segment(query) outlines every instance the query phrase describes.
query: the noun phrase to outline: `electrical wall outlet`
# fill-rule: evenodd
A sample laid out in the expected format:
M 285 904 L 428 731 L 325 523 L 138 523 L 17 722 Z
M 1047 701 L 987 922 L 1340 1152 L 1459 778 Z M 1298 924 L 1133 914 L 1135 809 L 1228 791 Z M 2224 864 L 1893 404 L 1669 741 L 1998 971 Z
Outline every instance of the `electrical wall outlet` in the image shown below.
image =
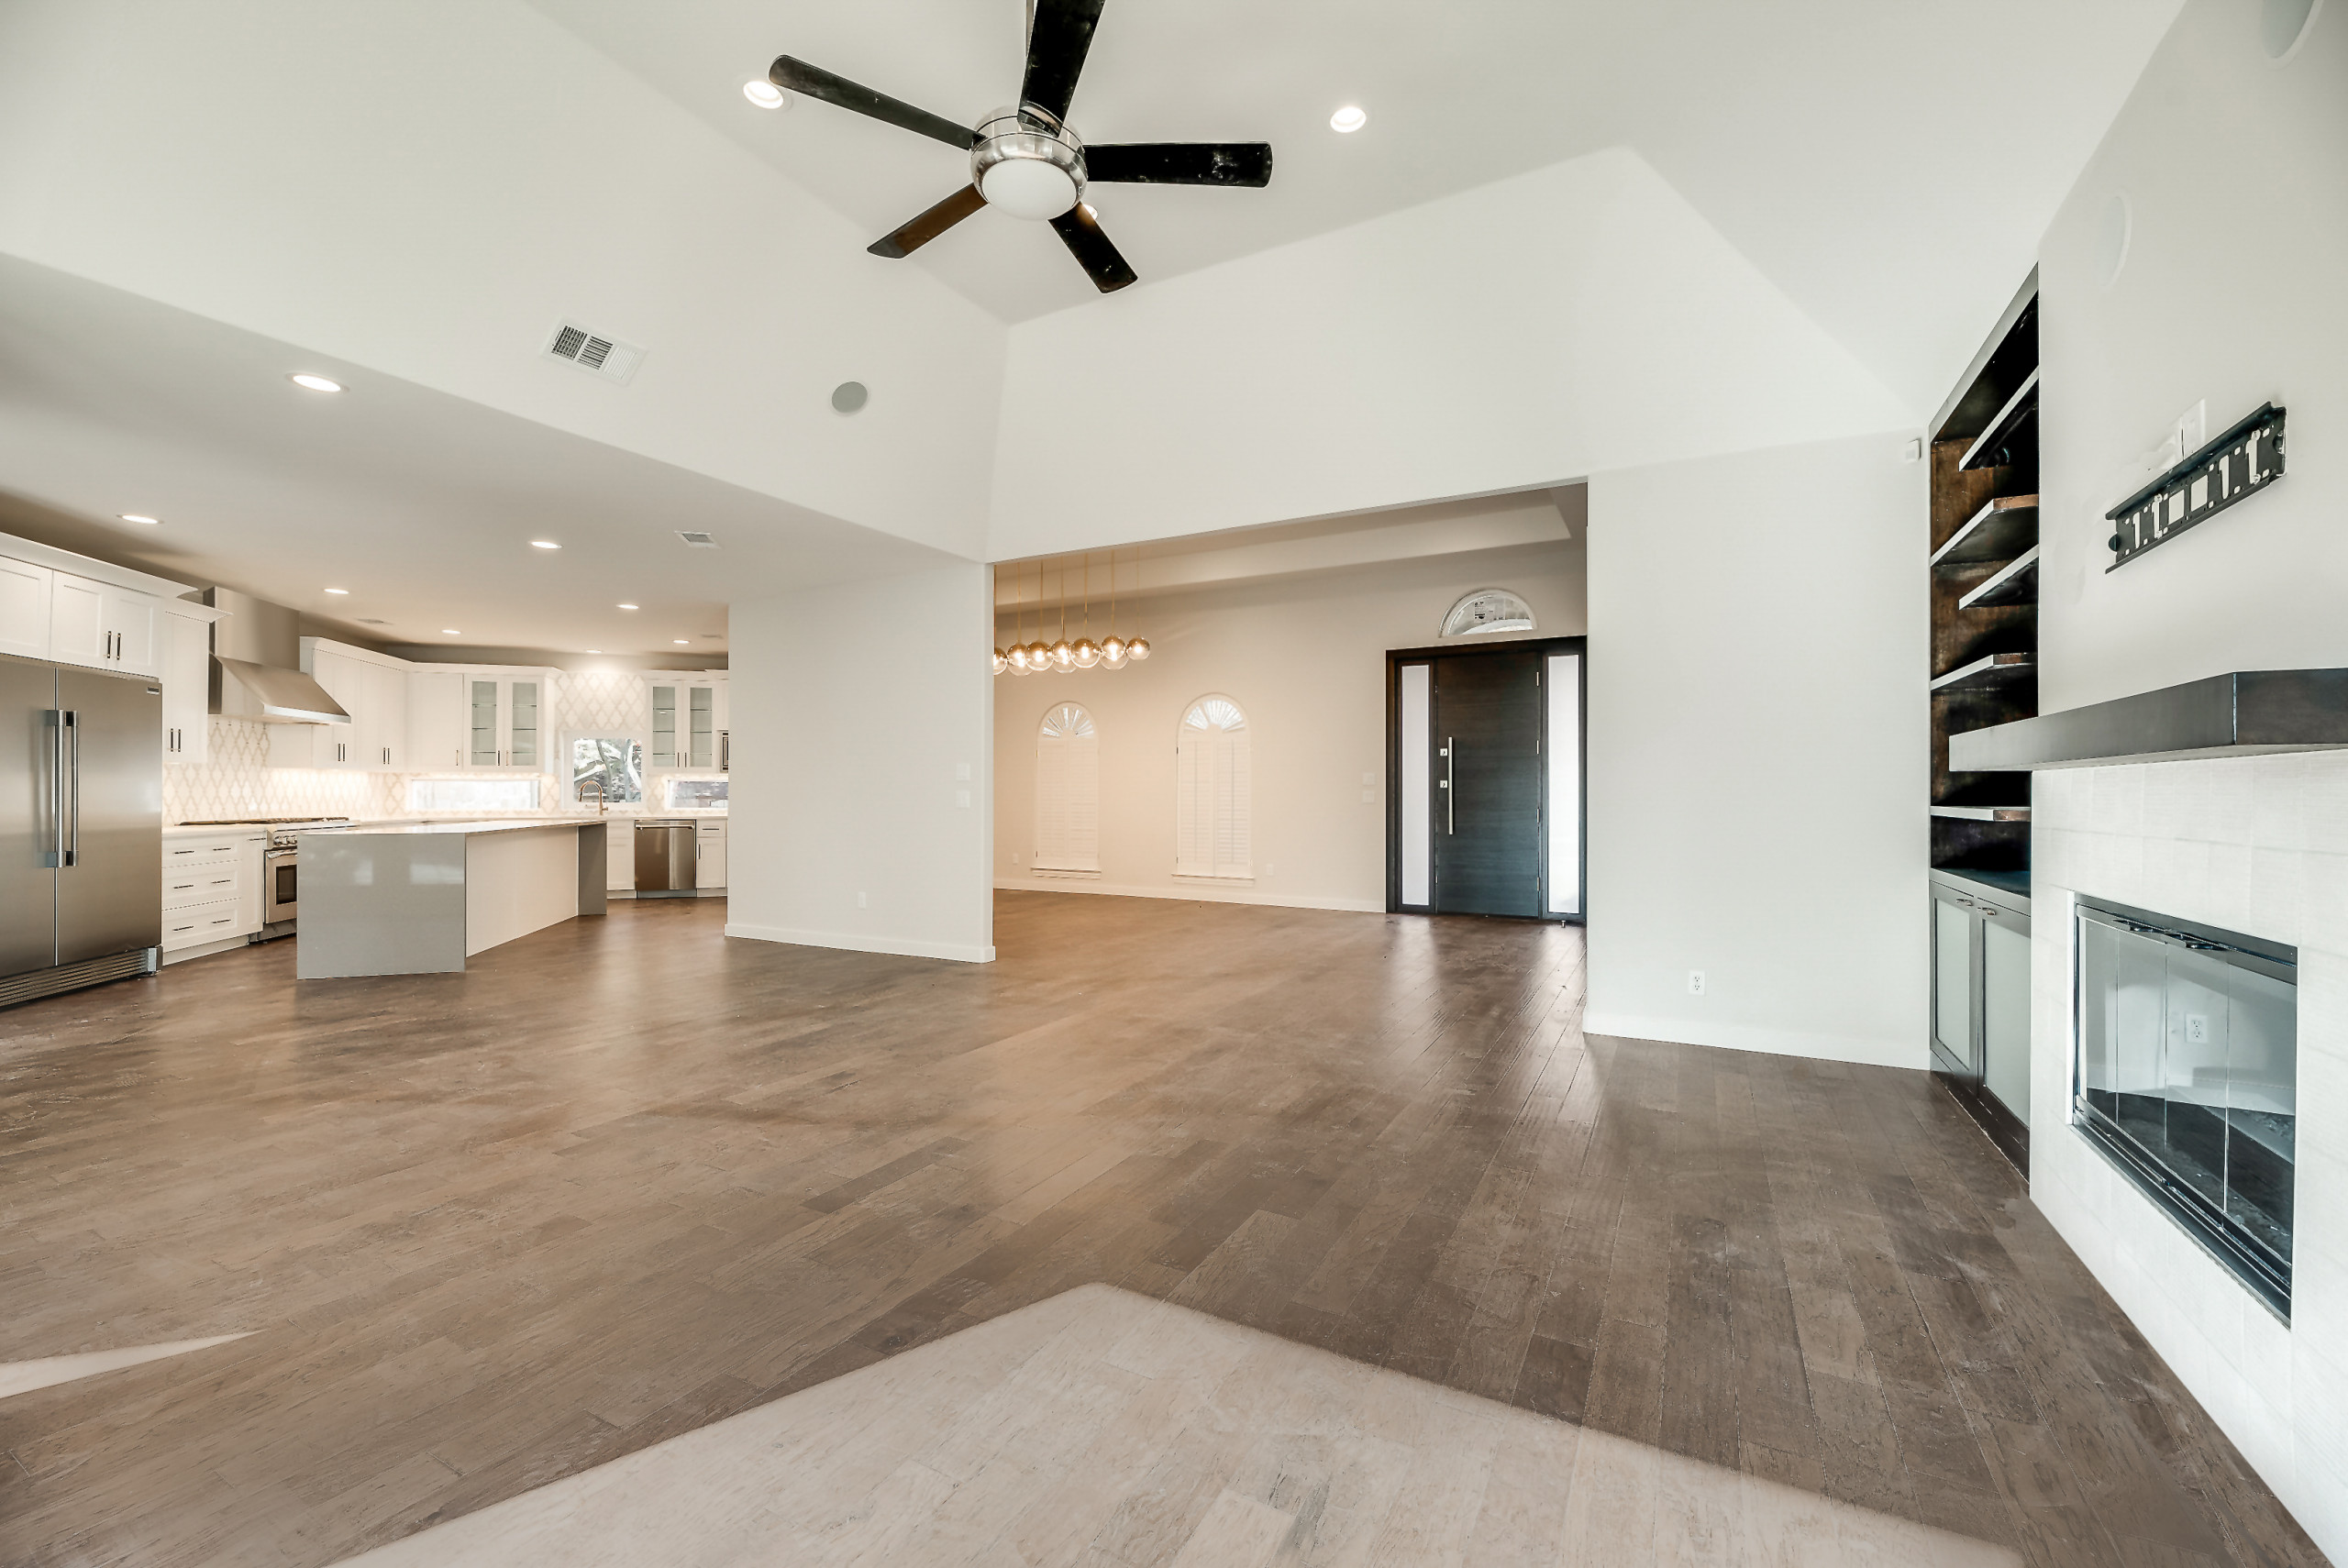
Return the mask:
M 1273 876 L 1276 872 L 1276 867 L 1273 863 L 1267 861 L 1264 867 L 1264 872 L 1267 877 Z
M 1688 993 L 1692 996 L 1701 996 L 1706 994 L 1706 977 L 1703 970 L 1688 970 L 1687 980 Z
M 856 896 L 858 908 L 860 910 L 868 908 L 868 894 L 860 889 Z
M 958 782 L 970 782 L 972 776 L 972 765 L 968 762 L 958 762 L 956 767 L 956 778 Z
M 956 806 L 960 809 L 966 809 L 970 807 L 972 798 L 971 791 L 968 790 L 960 790 L 956 792 Z
M 2195 1014 L 2186 1014 L 2184 1020 L 2185 1042 L 2189 1044 L 2206 1044 L 2210 1041 L 2208 1015 Z

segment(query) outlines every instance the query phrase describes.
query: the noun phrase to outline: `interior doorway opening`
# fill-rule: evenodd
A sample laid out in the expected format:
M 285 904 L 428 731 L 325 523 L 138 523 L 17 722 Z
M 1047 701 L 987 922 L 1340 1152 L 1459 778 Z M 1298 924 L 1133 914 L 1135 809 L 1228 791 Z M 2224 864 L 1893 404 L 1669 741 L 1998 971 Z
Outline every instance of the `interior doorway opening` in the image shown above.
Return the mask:
M 1567 637 L 1390 651 L 1388 657 L 1389 769 L 1388 906 L 1390 912 L 1468 913 L 1580 922 L 1585 913 L 1585 750 L 1586 638 Z

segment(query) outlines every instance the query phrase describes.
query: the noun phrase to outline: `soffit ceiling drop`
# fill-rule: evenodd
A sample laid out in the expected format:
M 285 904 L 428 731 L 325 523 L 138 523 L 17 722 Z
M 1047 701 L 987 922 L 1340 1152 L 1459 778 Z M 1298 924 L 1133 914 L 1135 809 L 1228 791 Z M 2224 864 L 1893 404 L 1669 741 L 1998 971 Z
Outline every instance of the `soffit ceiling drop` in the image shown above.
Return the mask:
M 1100 219 L 1152 280 L 1192 271 L 1612 146 L 1633 146 L 1796 302 L 1911 403 L 1931 407 L 2029 264 L 2039 235 L 2178 9 L 2179 0 L 1982 0 L 1955 26 L 1943 8 L 1869 0 L 1609 6 L 1517 3 L 1436 7 L 1412 0 L 1300 0 L 1272 7 L 1236 0 L 1108 0 L 1069 120 L 1089 141 L 1268 140 L 1279 149 L 1279 179 L 1244 203 L 1213 190 L 1101 191 Z M 1020 0 L 888 0 L 850 7 L 737 0 L 649 7 L 631 0 L 532 0 L 533 5 L 878 237 L 967 176 L 967 155 L 817 102 L 761 110 L 741 90 L 783 52 L 969 125 L 1000 105 L 1023 68 Z M 1031 226 L 982 211 L 910 260 L 1007 322 L 1086 304 L 1095 296 L 1080 271 L 1035 266 Z M 1369 124 L 1348 137 L 1329 128 L 1333 109 L 1363 105 Z
M 917 569 L 947 556 L 720 481 L 10 257 L 0 259 L 0 528 L 196 584 L 223 584 L 347 626 L 361 640 L 461 648 L 499 646 L 682 658 L 725 651 L 726 604 L 737 597 Z M 325 396 L 292 387 L 288 373 L 323 370 L 348 389 Z M 718 546 L 693 549 L 678 534 L 687 521 Z M 124 512 L 161 517 L 154 528 L 118 520 Z

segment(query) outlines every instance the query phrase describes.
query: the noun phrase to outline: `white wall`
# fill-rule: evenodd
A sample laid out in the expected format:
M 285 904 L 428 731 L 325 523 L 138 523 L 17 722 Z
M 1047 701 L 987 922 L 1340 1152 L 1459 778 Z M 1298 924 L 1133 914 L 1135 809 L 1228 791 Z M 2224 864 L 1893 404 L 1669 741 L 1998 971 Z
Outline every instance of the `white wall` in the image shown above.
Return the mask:
M 734 605 L 729 708 L 734 732 L 726 935 L 974 962 L 992 959 L 991 889 L 990 569 L 959 562 L 919 573 Z
M 1584 630 L 1582 545 L 1578 539 L 1202 590 L 1143 602 L 1134 616 L 1120 609 L 1120 629 L 1149 638 L 1154 657 L 1122 669 L 995 678 L 996 875 L 999 886 L 1363 910 L 1385 909 L 1386 793 L 1385 650 L 1434 645 L 1443 615 L 1464 592 L 1492 585 L 1516 590 L 1533 605 L 1540 635 L 1577 635 Z M 1173 878 L 1176 728 L 1192 701 L 1213 691 L 1232 697 L 1247 714 L 1251 741 L 1254 885 L 1213 885 Z M 1034 875 L 1036 731 L 1047 709 L 1073 701 L 1091 711 L 1100 734 L 1101 874 L 1097 881 Z
M 2196 0 L 2186 7 L 2046 236 L 2041 267 L 2043 394 L 2042 709 L 2050 712 L 2236 669 L 2348 666 L 2348 618 L 2340 610 L 2348 574 L 2348 6 L 2328 0 L 2296 58 L 2277 67 L 2260 43 L 2261 6 L 2238 0 Z M 2205 399 L 2210 436 L 2270 400 L 2288 409 L 2287 475 L 2276 486 L 2110 573 L 2106 512 L 2152 477 L 2139 463 L 2177 414 Z M 2114 196 L 2125 196 L 2133 218 L 2123 269 L 2107 289 L 2105 228 Z
M 396 6 L 280 0 L 13 0 L 0 6 L 0 250 L 865 525 L 976 558 L 980 550 L 1004 339 L 1002 325 L 925 273 L 869 258 L 869 236 L 758 158 L 519 0 L 404 0 Z M 565 315 L 649 347 L 652 355 L 625 389 L 544 359 L 543 340 Z M 852 420 L 833 413 L 828 392 L 848 378 L 868 382 L 873 401 Z
M 1036 412 L 1002 422 L 991 537 L 993 558 L 1547 485 L 1607 469 L 1912 424 L 1916 415 L 1772 285 L 1634 152 L 1614 149 L 1019 325 L 1012 330 L 1003 407 Z
M 1596 475 L 1589 485 L 1589 1032 L 1913 1067 L 1925 1066 L 1927 800 L 1926 465 L 1903 460 L 1903 437 L 1887 435 Z M 1706 995 L 1689 994 L 1688 971 L 1705 972 Z
M 2040 773 L 2033 783 L 2032 1199 L 2325 1552 L 2348 1561 L 2348 762 L 2332 754 Z M 2058 710 L 2234 669 L 2348 665 L 2340 586 L 2348 577 L 2348 7 L 2329 0 L 2295 59 L 2270 62 L 2259 39 L 2263 7 L 2235 0 L 2189 0 L 2046 237 L 2042 259 L 2044 469 L 2042 707 Z M 2071 1045 L 2072 898 L 2094 895 L 2299 946 L 2299 1125 L 2292 1322 L 2282 1325 L 2077 1136 L 2066 1117 Z M 2267 400 L 2288 408 L 2288 471 L 2276 486 L 2108 575 L 2103 512 L 2150 478 L 2135 461 L 2188 404 L 2206 398 L 2211 436 Z M 2125 194 L 2133 218 L 2124 267 L 2108 289 L 2104 227 L 2114 194 Z

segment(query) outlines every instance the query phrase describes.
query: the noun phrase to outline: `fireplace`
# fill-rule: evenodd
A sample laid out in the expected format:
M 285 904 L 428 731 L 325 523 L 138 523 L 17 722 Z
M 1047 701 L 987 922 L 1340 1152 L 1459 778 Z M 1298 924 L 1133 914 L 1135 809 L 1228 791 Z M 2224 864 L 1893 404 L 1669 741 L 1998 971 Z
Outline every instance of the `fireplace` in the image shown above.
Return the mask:
M 2297 1105 L 2297 949 L 2082 896 L 2077 901 L 2074 1123 L 2140 1188 L 2275 1310 L 2287 1319 L 2290 1302 Z

